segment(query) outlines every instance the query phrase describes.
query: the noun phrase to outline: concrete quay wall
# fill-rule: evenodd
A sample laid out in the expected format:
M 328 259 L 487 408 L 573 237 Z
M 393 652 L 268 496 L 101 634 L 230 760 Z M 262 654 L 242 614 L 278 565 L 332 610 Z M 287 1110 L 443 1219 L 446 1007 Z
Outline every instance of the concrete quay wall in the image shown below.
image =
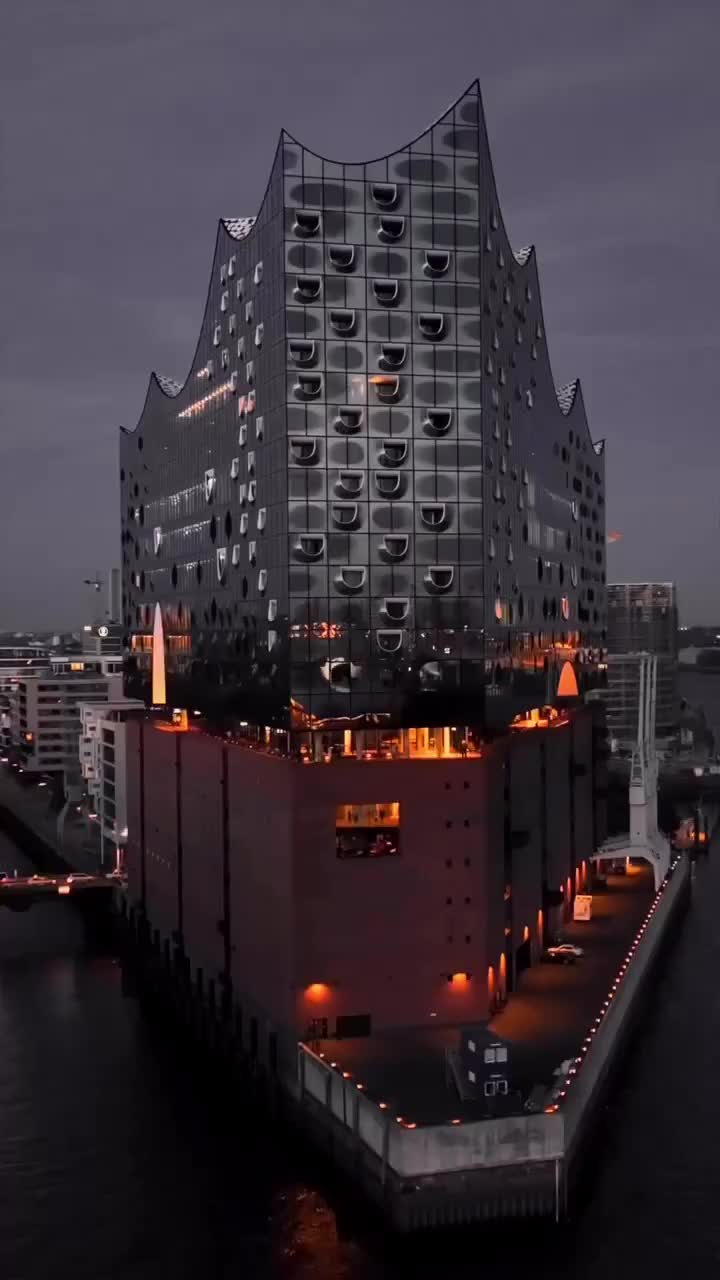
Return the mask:
M 326 1152 L 331 1162 L 348 1174 L 401 1232 L 465 1223 L 537 1217 L 560 1221 L 566 1213 L 568 1192 L 586 1150 L 603 1099 L 642 1004 L 654 968 L 664 944 L 669 943 L 691 893 L 691 866 L 681 857 L 657 901 L 631 959 L 558 1110 L 451 1125 L 407 1127 L 306 1046 L 298 1044 L 295 1058 L 282 1054 L 275 1064 L 257 1059 L 248 1045 L 247 1020 L 235 1011 L 232 992 L 191 980 L 191 965 L 125 902 L 132 966 L 161 1009 L 178 1011 L 182 1032 L 196 1040 L 213 1061 L 228 1064 L 234 1082 L 244 1079 L 248 1088 L 260 1080 L 286 1118 Z M 601 1011 L 588 1010 L 589 1025 Z
M 574 1174 L 583 1154 L 583 1140 L 591 1127 L 613 1071 L 616 1067 L 634 1023 L 641 1010 L 641 1004 L 662 949 L 671 942 L 683 912 L 687 909 L 691 898 L 692 868 L 689 858 L 680 857 L 646 925 L 643 935 L 611 1000 L 608 1009 L 594 1033 L 562 1108 L 565 1120 L 565 1141 L 564 1164 L 566 1174 Z

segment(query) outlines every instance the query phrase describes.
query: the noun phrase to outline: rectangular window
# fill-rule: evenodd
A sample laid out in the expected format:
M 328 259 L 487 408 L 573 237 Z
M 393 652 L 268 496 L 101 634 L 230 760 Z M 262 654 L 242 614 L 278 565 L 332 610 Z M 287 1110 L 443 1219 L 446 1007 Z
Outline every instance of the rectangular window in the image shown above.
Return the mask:
M 336 812 L 336 853 L 338 858 L 346 859 L 397 856 L 399 852 L 400 802 L 384 802 L 382 803 L 350 804 L 338 805 Z

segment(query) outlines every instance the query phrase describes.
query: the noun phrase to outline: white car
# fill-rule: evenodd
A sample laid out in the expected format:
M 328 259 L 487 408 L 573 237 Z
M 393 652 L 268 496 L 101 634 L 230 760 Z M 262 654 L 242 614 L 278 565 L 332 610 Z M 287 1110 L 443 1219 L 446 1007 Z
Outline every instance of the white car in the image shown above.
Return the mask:
M 562 943 L 547 948 L 545 955 L 546 959 L 552 962 L 565 963 L 572 963 L 584 955 L 583 949 L 570 943 Z

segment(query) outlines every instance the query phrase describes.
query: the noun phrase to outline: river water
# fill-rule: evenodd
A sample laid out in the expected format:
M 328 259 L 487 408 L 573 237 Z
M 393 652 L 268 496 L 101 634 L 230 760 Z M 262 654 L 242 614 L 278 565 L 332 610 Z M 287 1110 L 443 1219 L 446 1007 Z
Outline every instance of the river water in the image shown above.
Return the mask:
M 220 1108 L 178 1044 L 166 1042 L 132 998 L 124 994 L 118 962 L 87 945 L 81 923 L 67 904 L 43 905 L 19 915 L 0 910 L 0 1280 L 221 1280 L 378 1280 L 460 1280 L 526 1274 L 534 1280 L 634 1280 L 647 1274 L 720 1275 L 720 1216 L 717 1212 L 720 1052 L 720 1000 L 716 978 L 720 965 L 720 843 L 697 869 L 694 904 L 658 976 L 638 1035 L 603 1118 L 586 1183 L 572 1222 L 560 1231 L 523 1225 L 489 1236 L 478 1230 L 416 1241 L 393 1241 L 323 1163 L 289 1137 L 267 1137 L 238 1106 L 236 1114 Z M 0 834 L 0 868 L 28 867 L 21 854 Z M 720 678 L 715 709 L 708 706 L 708 718 L 720 724 Z

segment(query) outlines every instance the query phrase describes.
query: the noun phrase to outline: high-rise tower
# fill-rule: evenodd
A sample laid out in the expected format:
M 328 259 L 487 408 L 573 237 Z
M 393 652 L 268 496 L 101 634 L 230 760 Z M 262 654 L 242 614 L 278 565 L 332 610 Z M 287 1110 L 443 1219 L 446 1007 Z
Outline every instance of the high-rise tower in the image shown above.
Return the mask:
M 155 605 L 162 607 L 171 700 L 285 729 L 374 724 L 383 726 L 502 725 L 521 709 L 552 699 L 562 662 L 574 660 L 581 687 L 591 684 L 605 629 L 604 447 L 590 438 L 578 383 L 556 391 L 548 358 L 534 250 L 512 251 L 502 221 L 477 83 L 431 127 L 405 147 L 364 165 L 326 161 L 283 132 L 258 218 L 224 219 L 219 224 L 206 310 L 195 355 L 184 385 L 152 375 L 139 425 L 121 437 L 124 621 L 138 669 L 148 680 Z

